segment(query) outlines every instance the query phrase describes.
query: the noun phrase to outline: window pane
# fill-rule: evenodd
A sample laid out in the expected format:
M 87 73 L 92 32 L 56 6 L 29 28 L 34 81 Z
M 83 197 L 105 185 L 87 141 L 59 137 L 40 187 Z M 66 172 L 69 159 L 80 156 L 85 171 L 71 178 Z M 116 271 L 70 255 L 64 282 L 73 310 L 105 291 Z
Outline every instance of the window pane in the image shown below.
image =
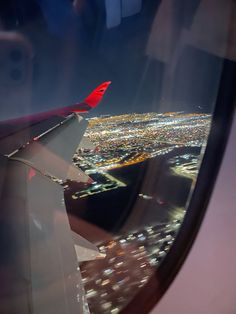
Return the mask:
M 165 260 L 180 230 L 194 192 L 209 136 L 225 60 L 234 64 L 235 54 L 234 8 L 233 1 L 161 1 L 123 0 L 105 1 L 63 0 L 51 1 L 47 0 L 23 1 L 12 0 L 0 5 L 0 69 L 1 116 L 0 127 L 1 170 L 1 277 L 4 287 L 1 293 L 1 310 L 5 313 L 119 313 L 140 293 Z

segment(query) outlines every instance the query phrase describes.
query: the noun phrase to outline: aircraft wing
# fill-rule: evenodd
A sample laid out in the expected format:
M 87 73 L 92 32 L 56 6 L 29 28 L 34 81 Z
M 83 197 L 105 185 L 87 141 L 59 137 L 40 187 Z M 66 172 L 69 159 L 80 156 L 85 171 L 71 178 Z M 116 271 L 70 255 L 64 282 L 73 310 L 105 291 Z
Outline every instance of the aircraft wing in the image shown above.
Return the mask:
M 0 224 L 2 235 L 0 239 L 0 247 L 5 247 L 4 241 L 8 238 L 8 246 L 12 249 L 3 254 L 7 261 L 7 267 L 14 276 L 11 276 L 8 282 L 12 292 L 9 312 L 20 313 L 31 313 L 32 307 L 34 313 L 47 313 L 49 309 L 51 314 L 78 313 L 88 313 L 78 262 L 102 257 L 96 247 L 80 236 L 72 233 L 63 200 L 64 194 L 63 186 L 58 183 L 68 180 L 75 181 L 79 183 L 91 183 L 91 179 L 79 169 L 72 165 L 72 158 L 82 139 L 88 123 L 77 113 L 87 111 L 98 104 L 110 83 L 106 82 L 98 87 L 85 99 L 83 103 L 61 108 L 29 117 L 0 122 L 0 166 L 1 171 L 0 186 L 2 217 Z
M 81 102 L 70 106 L 60 107 L 56 109 L 17 118 L 8 120 L 0 121 L 0 153 L 4 155 L 8 155 L 14 151 L 20 148 L 24 145 L 31 141 L 41 137 L 46 133 L 48 133 L 56 127 L 58 131 L 58 126 L 63 125 L 68 120 L 68 116 L 75 114 L 85 113 L 96 107 L 101 101 L 105 93 L 111 82 L 109 81 L 103 83 L 93 90 L 92 93 Z

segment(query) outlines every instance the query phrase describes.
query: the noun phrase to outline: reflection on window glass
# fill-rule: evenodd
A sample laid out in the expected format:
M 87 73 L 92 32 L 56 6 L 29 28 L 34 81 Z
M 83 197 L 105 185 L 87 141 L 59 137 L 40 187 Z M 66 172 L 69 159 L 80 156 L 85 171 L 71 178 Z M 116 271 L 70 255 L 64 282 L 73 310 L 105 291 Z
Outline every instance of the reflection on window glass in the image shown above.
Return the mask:
M 0 313 L 119 313 L 134 299 L 165 259 L 181 227 L 195 186 L 207 143 L 221 76 L 223 61 L 227 58 L 234 61 L 235 53 L 233 20 L 235 11 L 233 1 L 170 1 L 116 0 L 112 1 L 66 0 L 46 0 L 22 1 L 12 0 L 0 5 L 0 96 L 1 106 L 0 137 L 1 163 L 0 274 L 4 287 L 0 292 Z

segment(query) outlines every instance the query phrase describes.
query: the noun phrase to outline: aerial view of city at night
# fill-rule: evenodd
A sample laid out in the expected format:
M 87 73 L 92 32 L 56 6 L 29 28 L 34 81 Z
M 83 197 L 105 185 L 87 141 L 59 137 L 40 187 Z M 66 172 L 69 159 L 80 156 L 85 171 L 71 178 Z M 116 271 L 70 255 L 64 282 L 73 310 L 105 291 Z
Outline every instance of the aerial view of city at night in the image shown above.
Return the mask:
M 148 281 L 169 250 L 181 225 L 185 213 L 188 197 L 196 178 L 207 139 L 211 122 L 211 114 L 186 114 L 181 112 L 130 114 L 114 116 L 108 115 L 89 119 L 89 124 L 83 139 L 73 158 L 74 164 L 82 170 L 93 180 L 92 184 L 79 189 L 68 183 L 65 189 L 65 200 L 68 212 L 88 222 L 90 226 L 95 226 L 96 238 L 86 231 L 84 236 L 99 247 L 100 252 L 106 255 L 105 259 L 85 262 L 81 266 L 82 279 L 85 289 L 87 299 L 91 313 L 118 313 Z M 157 177 L 150 174 L 154 171 L 159 174 Z M 96 228 L 104 231 L 99 233 Z

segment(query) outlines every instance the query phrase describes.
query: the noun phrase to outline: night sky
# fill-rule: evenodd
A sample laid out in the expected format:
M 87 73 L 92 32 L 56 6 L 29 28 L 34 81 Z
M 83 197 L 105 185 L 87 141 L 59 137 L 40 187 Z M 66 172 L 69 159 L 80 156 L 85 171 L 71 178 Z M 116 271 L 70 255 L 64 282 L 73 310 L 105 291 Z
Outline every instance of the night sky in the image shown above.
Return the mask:
M 181 50 L 175 68 L 170 77 L 166 75 L 169 63 L 147 54 L 147 46 L 150 35 L 155 35 L 153 24 L 160 8 L 161 1 L 155 0 L 143 1 L 141 11 L 134 15 L 123 18 L 118 26 L 108 29 L 106 25 L 105 1 L 95 0 L 79 1 L 81 4 L 76 14 L 69 0 L 37 0 L 20 2 L 20 10 L 12 10 L 10 3 L 19 5 L 18 1 L 11 0 L 1 8 L 1 17 L 6 30 L 16 30 L 25 35 L 30 41 L 33 47 L 34 54 L 33 63 L 33 75 L 31 112 L 38 112 L 53 108 L 72 104 L 83 100 L 91 90 L 104 81 L 110 80 L 112 83 L 101 105 L 88 115 L 93 116 L 104 114 L 120 114 L 134 112 L 157 112 L 174 111 L 197 112 L 211 112 L 215 101 L 222 63 L 222 59 L 201 50 L 187 45 Z M 186 1 L 179 2 L 182 6 L 175 4 L 173 18 L 178 31 L 190 29 L 199 1 L 195 0 L 190 7 Z M 163 37 L 168 36 L 168 25 L 160 22 L 157 35 L 161 33 Z M 178 33 L 175 38 L 178 43 Z

